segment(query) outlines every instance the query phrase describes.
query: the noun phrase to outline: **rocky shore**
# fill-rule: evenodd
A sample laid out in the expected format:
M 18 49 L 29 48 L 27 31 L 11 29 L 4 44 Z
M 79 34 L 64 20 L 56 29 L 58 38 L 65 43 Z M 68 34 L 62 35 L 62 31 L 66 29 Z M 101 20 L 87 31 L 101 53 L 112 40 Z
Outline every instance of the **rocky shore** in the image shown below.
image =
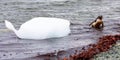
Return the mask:
M 97 59 L 97 58 L 94 57 L 97 57 L 97 55 L 96 54 L 99 54 L 99 53 L 108 51 L 115 44 L 115 45 L 118 40 L 120 40 L 120 34 L 117 35 L 107 35 L 107 36 L 103 36 L 103 37 L 99 38 L 99 41 L 96 44 L 91 44 L 89 45 L 89 48 L 81 52 L 81 53 L 78 52 L 78 50 L 76 50 L 76 53 L 74 55 L 70 55 L 70 57 L 69 58 L 66 58 L 66 57 L 63 60 L 94 60 Z M 113 48 L 117 46 L 114 46 Z M 118 58 L 118 56 L 115 57 Z M 93 56 L 95 59 L 93 59 Z M 119 43 L 117 45 L 119 45 Z M 98 56 L 100 56 L 100 55 L 98 55 Z M 105 54 L 105 53 L 104 54 Z M 95 55 L 96 55 L 96 56 Z M 98 58 L 99 58 L 99 57 Z
M 94 56 L 94 60 L 120 60 L 120 40 L 118 41 L 117 42 L 114 46 L 113 44 L 113 48 L 112 46 L 109 51 L 105 52 L 103 52 Z

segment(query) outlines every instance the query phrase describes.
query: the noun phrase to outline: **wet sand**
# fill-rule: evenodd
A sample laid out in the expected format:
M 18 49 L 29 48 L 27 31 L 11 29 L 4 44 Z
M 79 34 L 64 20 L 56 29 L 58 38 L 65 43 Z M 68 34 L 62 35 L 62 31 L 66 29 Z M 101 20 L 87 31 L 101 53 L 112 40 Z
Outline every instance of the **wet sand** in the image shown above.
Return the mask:
M 71 54 L 74 54 L 74 51 L 77 49 L 82 49 L 82 47 L 87 46 L 92 43 L 96 43 L 97 42 L 99 37 L 110 34 L 119 34 L 120 32 L 120 10 L 119 12 L 120 6 L 120 1 L 118 0 L 110 0 L 112 1 L 106 0 L 83 0 L 68 0 L 56 1 L 50 0 L 52 1 L 46 0 L 47 1 L 39 0 L 41 1 L 37 0 L 33 1 L 34 0 L 19 0 L 21 1 L 13 0 L 12 1 L 6 0 L 1 0 L 0 3 L 0 8 L 1 6 L 0 13 L 0 59 L 7 59 L 14 60 L 12 59 L 19 60 L 35 60 L 40 59 L 42 60 L 47 59 L 43 57 L 50 57 L 45 55 L 45 54 L 52 53 L 54 53 L 49 55 L 52 55 L 49 60 L 57 60 L 58 58 L 67 57 Z M 35 17 L 54 17 L 66 19 L 70 21 L 71 23 L 71 34 L 68 36 L 60 38 L 55 38 L 40 40 L 28 40 L 18 39 L 15 34 L 11 31 L 8 30 L 4 25 L 4 20 L 8 20 L 12 22 L 15 25 L 16 29 L 19 29 L 20 25 L 32 18 L 34 18 Z M 104 29 L 100 31 L 98 30 L 93 29 L 87 25 L 91 22 L 99 15 L 103 15 L 104 19 L 103 20 L 105 25 Z M 64 53 L 66 54 L 61 54 Z

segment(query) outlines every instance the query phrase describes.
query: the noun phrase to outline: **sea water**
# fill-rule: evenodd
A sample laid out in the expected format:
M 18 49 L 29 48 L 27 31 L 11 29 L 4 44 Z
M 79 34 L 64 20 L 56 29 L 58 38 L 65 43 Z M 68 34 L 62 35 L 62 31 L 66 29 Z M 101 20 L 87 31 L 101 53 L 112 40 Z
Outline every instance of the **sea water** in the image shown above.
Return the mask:
M 28 60 L 32 59 L 33 60 L 37 59 L 41 59 L 40 57 L 36 57 L 36 56 L 45 54 L 50 53 L 57 53 L 57 52 L 62 50 L 66 51 L 72 48 L 74 49 L 89 45 L 89 44 L 97 42 L 98 38 L 104 35 L 112 34 L 116 34 L 120 33 L 120 11 L 120 1 L 118 0 L 0 0 L 0 41 L 0 60 L 3 59 L 7 59 L 14 60 L 12 59 L 19 60 Z M 71 26 L 70 27 L 71 31 L 70 35 L 63 37 L 59 38 L 55 38 L 40 40 L 25 40 L 17 38 L 17 36 L 11 31 L 7 29 L 6 28 L 4 24 L 4 20 L 8 20 L 12 22 L 18 30 L 20 26 L 20 25 L 34 17 L 53 17 L 65 19 L 69 20 L 71 22 Z M 97 30 L 93 29 L 89 26 L 90 22 L 94 21 L 97 16 L 100 16 L 98 15 L 103 15 L 103 19 L 105 26 L 103 30 Z M 52 60 L 56 60 L 54 56 Z M 66 53 L 68 54 L 71 53 L 71 52 Z

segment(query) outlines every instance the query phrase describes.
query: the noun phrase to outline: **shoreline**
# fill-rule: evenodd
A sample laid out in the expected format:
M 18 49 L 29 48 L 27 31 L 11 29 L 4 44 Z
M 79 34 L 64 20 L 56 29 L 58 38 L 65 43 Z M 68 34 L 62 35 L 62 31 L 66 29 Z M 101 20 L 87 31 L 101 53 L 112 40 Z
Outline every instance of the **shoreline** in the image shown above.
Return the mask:
M 89 45 L 90 47 L 89 48 L 85 50 L 80 53 L 77 53 L 73 55 L 69 55 L 71 56 L 68 58 L 65 57 L 63 60 L 95 60 L 93 58 L 96 54 L 100 54 L 101 52 L 105 52 L 109 50 L 114 44 L 116 44 L 117 41 L 120 40 L 120 34 L 116 35 L 107 35 L 100 38 L 99 37 L 99 41 L 95 44 L 91 44 Z
M 95 55 L 94 58 L 93 56 L 94 60 L 120 60 L 120 40 L 118 41 L 117 42 L 117 43 L 110 48 L 109 51 L 104 52 L 100 52 L 102 53 Z

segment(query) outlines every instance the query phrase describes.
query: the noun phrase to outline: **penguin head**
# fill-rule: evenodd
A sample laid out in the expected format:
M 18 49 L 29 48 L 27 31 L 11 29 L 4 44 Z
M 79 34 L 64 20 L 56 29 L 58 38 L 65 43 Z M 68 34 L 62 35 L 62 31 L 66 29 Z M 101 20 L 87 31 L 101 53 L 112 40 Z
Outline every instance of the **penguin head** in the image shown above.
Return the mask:
M 103 18 L 103 16 L 101 15 L 96 18 L 102 20 Z

